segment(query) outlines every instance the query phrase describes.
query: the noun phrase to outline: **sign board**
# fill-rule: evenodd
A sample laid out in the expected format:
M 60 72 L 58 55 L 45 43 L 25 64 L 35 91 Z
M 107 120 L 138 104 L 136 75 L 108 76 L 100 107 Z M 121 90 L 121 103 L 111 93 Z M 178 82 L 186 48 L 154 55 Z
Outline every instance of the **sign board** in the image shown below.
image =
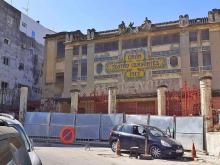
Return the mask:
M 148 70 L 153 69 L 151 70 L 158 69 L 162 69 L 167 67 L 167 61 L 165 57 L 152 57 L 146 58 L 144 49 L 143 51 L 141 48 L 140 50 L 136 50 L 130 51 L 125 52 L 122 60 L 113 62 L 107 62 L 105 66 L 105 69 L 107 73 L 111 73 L 122 72 L 124 73 L 125 79 L 136 79 L 143 78 L 145 75 L 145 70 Z

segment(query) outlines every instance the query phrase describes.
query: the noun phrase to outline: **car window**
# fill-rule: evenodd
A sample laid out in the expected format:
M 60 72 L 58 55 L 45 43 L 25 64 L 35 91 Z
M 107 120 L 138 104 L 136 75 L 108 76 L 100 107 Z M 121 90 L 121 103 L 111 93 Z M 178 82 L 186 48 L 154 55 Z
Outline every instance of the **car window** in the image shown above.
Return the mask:
M 30 151 L 30 145 L 26 135 L 24 131 L 21 127 L 22 126 L 17 125 L 19 124 L 10 125 L 13 127 L 20 133 L 21 137 L 25 144 L 26 149 L 29 151 Z
M 122 130 L 120 131 L 127 133 L 133 133 L 133 126 L 131 125 L 123 125 Z
M 1 127 L 0 149 L 0 164 L 9 165 L 16 165 L 14 164 L 21 165 L 31 165 L 31 161 L 27 150 L 20 135 L 16 129 L 11 127 Z
M 162 137 L 166 136 L 162 131 L 154 127 L 148 127 L 149 133 L 154 136 L 157 137 Z
M 133 128 L 133 134 L 140 135 L 142 135 L 143 136 L 146 132 L 145 128 L 142 126 L 134 125 Z
M 31 162 L 28 152 L 23 143 L 21 138 L 20 137 L 19 135 L 18 137 L 10 138 L 9 141 L 9 147 L 14 159 L 12 160 L 14 160 L 16 164 L 29 165 L 31 164 Z
M 117 131 L 121 131 L 121 129 L 122 125 L 117 125 L 119 126 L 116 126 L 114 130 Z
M 0 150 L 0 164 L 13 165 L 16 163 L 14 162 L 12 152 L 10 152 L 10 149 L 8 144 L 8 140 L 6 138 L 5 140 L 1 140 L 0 143 L 0 147 L 1 145 Z

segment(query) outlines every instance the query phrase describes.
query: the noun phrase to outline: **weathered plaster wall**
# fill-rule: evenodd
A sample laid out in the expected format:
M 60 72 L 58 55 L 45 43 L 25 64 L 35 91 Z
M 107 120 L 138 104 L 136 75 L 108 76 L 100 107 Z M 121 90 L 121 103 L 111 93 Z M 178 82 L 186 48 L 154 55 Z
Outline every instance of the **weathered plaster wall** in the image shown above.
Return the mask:
M 20 85 L 24 85 L 29 87 L 29 99 L 36 99 L 40 98 L 41 94 L 41 90 L 42 80 L 41 81 L 42 74 L 42 70 L 44 55 L 44 45 L 37 43 L 34 39 L 29 37 L 24 33 L 19 30 L 21 14 L 19 11 L 12 7 L 4 1 L 0 1 L 0 83 L 3 81 L 8 83 L 8 88 L 11 89 L 18 87 Z M 4 65 L 3 62 L 4 57 L 7 57 L 9 60 L 9 65 Z M 9 44 L 4 44 L 4 39 L 9 39 Z M 20 64 L 24 64 L 24 69 L 19 69 Z

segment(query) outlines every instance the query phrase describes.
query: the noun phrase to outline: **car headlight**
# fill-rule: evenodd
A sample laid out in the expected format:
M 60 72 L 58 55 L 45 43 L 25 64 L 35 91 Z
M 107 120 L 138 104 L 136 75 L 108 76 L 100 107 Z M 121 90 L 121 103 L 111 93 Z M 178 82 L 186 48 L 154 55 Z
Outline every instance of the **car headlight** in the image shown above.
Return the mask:
M 171 145 L 165 141 L 163 140 L 161 140 L 161 144 L 166 147 L 171 147 Z

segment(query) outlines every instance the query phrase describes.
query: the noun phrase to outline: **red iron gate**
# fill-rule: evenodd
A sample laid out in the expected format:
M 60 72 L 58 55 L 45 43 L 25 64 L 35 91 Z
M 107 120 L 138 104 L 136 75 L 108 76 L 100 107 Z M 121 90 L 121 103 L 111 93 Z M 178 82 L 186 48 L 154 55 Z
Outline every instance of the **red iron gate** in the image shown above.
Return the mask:
M 188 86 L 186 82 L 185 82 L 183 87 L 178 91 L 167 91 L 166 94 L 166 114 L 172 116 L 172 115 L 181 116 L 187 116 L 191 115 L 196 116 L 201 114 L 200 107 L 200 89 L 195 86 L 194 86 L 191 88 Z
M 147 114 L 156 115 L 156 101 L 130 101 L 128 102 L 117 102 L 117 113 L 134 114 Z
M 97 92 L 93 92 L 89 94 L 89 96 L 84 95 L 79 97 L 79 113 L 108 113 L 108 96 L 103 92 L 100 94 L 97 93 Z

